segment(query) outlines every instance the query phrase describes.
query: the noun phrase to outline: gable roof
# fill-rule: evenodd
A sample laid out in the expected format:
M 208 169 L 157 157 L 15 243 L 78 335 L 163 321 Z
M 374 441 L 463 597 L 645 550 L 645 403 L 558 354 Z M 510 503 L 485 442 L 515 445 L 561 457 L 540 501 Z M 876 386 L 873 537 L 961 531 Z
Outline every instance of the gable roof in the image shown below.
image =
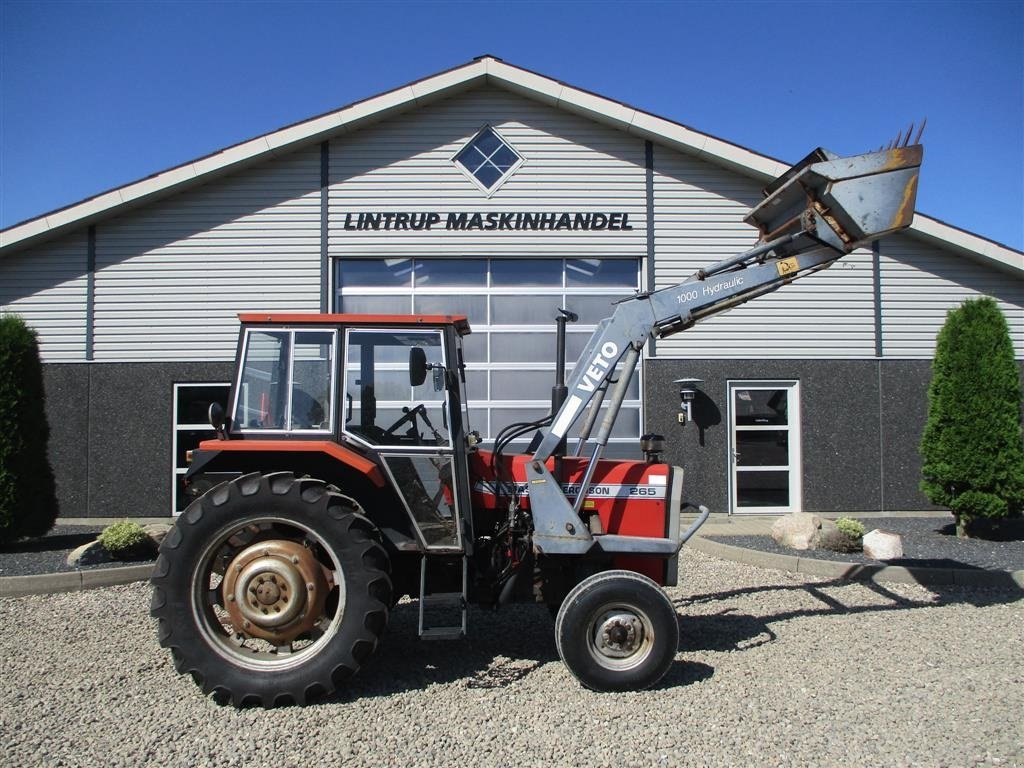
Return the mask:
M 364 128 L 368 125 L 485 84 L 493 85 L 726 168 L 760 181 L 769 182 L 789 168 L 788 164 L 642 110 L 507 63 L 489 54 L 471 62 L 294 124 L 88 198 L 84 200 L 0 230 L 0 257 L 158 198 L 165 197 L 238 170 L 272 156 L 290 153 L 298 148 Z M 916 212 L 908 234 L 1003 269 L 1024 273 L 1024 253 Z

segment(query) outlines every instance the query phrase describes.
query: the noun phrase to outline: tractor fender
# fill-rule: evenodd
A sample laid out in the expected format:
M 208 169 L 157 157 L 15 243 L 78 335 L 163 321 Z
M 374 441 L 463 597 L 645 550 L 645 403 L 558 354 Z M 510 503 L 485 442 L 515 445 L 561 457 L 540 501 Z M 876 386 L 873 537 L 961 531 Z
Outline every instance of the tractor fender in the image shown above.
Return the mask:
M 194 453 L 184 480 L 190 485 L 199 484 L 193 492 L 200 496 L 210 487 L 248 473 L 267 474 L 284 471 L 293 473 L 297 477 L 311 477 L 332 485 L 379 529 L 385 540 L 385 545 L 397 569 L 400 554 L 419 554 L 422 550 L 412 528 L 412 521 L 381 469 L 370 460 L 347 448 L 331 441 L 299 440 L 214 440 L 202 441 Z
M 269 453 L 319 453 L 324 454 L 363 475 L 378 488 L 385 488 L 386 482 L 377 465 L 364 457 L 332 441 L 280 440 L 209 440 L 200 442 L 199 450 L 193 453 L 193 460 L 185 477 L 186 481 L 196 474 L 200 474 L 215 457 L 224 452 Z

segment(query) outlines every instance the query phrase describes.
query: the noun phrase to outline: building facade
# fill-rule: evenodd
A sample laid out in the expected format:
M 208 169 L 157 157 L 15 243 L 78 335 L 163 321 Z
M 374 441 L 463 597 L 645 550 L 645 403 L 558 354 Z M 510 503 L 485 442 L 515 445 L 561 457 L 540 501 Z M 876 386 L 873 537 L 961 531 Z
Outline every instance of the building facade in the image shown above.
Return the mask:
M 555 357 L 554 319 L 560 306 L 578 314 L 566 340 L 571 360 L 616 298 L 681 282 L 699 268 L 752 247 L 757 233 L 741 220 L 786 165 L 683 126 L 485 56 L 454 69 L 260 137 L 0 232 L 0 311 L 19 313 L 39 332 L 45 370 L 52 456 L 63 517 L 162 516 L 181 511 L 185 451 L 213 432 L 205 421 L 208 402 L 225 399 L 233 371 L 239 312 L 272 311 L 466 314 L 474 328 L 467 345 L 472 427 L 490 439 L 507 423 L 543 416 L 549 409 Z M 847 256 L 830 269 L 649 346 L 611 439 L 618 455 L 639 455 L 638 437 L 652 431 L 668 438 L 666 460 L 687 468 L 687 496 L 721 513 L 891 511 L 929 508 L 919 489 L 918 449 L 935 338 L 948 310 L 970 296 L 993 296 L 1009 320 L 1018 355 L 1024 358 L 1024 255 L 919 214 L 911 229 Z M 699 379 L 691 424 L 679 424 L 681 378 Z

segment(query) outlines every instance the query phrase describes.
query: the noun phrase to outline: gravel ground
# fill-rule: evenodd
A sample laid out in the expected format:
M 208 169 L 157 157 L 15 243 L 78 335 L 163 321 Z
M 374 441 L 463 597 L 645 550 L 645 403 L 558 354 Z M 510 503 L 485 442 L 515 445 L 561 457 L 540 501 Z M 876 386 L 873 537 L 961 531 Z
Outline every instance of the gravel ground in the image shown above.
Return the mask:
M 876 528 L 900 534 L 902 539 L 904 558 L 886 563 L 891 565 L 942 568 L 979 568 L 1011 571 L 1024 569 L 1024 540 L 993 541 L 975 538 L 957 539 L 952 515 L 948 517 L 910 518 L 878 518 L 861 520 L 868 532 Z M 801 554 L 817 559 L 872 564 L 881 564 L 861 553 L 840 553 L 820 549 L 799 553 L 789 548 L 780 546 L 769 536 L 708 536 L 710 540 L 756 550 L 786 555 Z M 1019 526 L 1011 535 L 1019 535 Z
M 91 541 L 103 530 L 103 526 L 79 526 L 57 525 L 46 536 L 9 545 L 0 548 L 0 577 L 43 574 L 123 566 L 137 565 L 141 560 L 116 561 L 75 567 L 67 565 L 66 559 L 71 550 Z
M 687 550 L 683 556 L 684 586 L 669 590 L 681 616 L 682 640 L 676 663 L 657 690 L 626 694 L 597 694 L 582 689 L 556 658 L 551 621 L 544 607 L 514 606 L 497 613 L 471 612 L 471 639 L 453 643 L 424 643 L 415 639 L 415 603 L 398 606 L 382 651 L 342 695 L 318 705 L 269 711 L 222 708 L 173 671 L 169 654 L 157 646 L 146 584 L 67 594 L 0 599 L 0 764 L 7 766 L 307 766 L 311 765 L 610 766 L 923 766 L 1024 765 L 1024 666 L 1024 601 L 1010 592 L 830 581 L 741 565 Z

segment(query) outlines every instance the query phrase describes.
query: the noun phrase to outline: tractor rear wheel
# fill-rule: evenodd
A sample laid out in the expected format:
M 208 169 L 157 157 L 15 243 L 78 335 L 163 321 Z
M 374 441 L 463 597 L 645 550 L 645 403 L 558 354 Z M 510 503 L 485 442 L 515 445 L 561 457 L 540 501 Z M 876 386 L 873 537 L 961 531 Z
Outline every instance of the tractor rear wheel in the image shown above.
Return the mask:
M 217 486 L 187 508 L 163 542 L 154 571 L 151 614 L 158 619 L 160 644 L 170 649 L 178 672 L 190 674 L 203 691 L 239 706 L 252 704 L 265 707 L 304 702 L 331 693 L 360 668 L 376 649 L 387 622 L 392 590 L 388 557 L 373 523 L 355 512 L 353 504 L 321 482 L 282 472 L 268 475 L 250 474 Z
M 620 691 L 644 689 L 657 683 L 670 667 L 678 649 L 679 629 L 675 608 L 662 589 L 647 577 L 631 571 L 613 570 L 588 576 L 569 592 L 558 611 L 555 627 L 556 645 L 560 657 L 572 673 L 585 687 L 599 691 Z

